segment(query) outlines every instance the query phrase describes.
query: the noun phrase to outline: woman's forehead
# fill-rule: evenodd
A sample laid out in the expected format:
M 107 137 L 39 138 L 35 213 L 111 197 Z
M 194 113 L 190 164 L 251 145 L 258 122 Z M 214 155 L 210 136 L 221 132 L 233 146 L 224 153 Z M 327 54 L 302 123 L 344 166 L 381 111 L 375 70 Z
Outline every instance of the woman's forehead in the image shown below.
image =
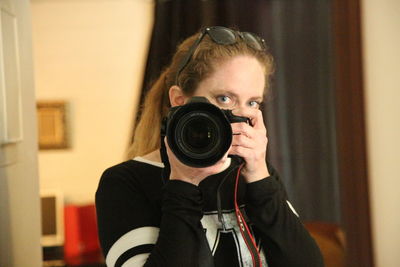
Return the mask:
M 229 92 L 238 95 L 243 95 L 262 96 L 264 92 L 265 82 L 265 74 L 263 66 L 255 58 L 247 56 L 239 56 L 215 65 L 213 73 L 208 77 L 199 83 L 196 93 L 200 91 L 205 92 Z

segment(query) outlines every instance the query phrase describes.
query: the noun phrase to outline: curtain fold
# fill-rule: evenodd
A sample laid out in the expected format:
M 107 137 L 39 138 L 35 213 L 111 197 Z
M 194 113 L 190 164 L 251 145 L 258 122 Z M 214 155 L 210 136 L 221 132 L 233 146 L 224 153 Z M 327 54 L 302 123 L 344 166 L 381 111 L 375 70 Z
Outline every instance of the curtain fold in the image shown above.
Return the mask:
M 269 140 L 268 149 L 268 158 L 280 173 L 285 184 L 291 201 L 304 220 L 316 220 L 340 223 L 340 208 L 339 187 L 337 174 L 333 72 L 331 18 L 331 3 L 327 0 L 314 1 L 304 0 L 289 1 L 279 0 L 173 0 L 165 1 L 158 0 L 155 6 L 155 21 L 143 84 L 142 99 L 152 83 L 169 63 L 177 45 L 183 40 L 205 26 L 219 25 L 256 33 L 265 39 L 275 60 L 276 71 L 272 81 L 272 89 L 264 103 L 264 117 L 267 127 Z

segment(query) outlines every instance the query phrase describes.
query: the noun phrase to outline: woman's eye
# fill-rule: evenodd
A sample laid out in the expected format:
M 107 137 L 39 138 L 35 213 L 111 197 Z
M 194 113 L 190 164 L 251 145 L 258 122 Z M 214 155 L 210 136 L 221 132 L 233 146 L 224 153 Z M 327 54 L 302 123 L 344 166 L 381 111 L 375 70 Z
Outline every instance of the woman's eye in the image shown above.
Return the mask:
M 225 104 L 229 104 L 231 103 L 231 99 L 230 97 L 225 95 L 220 95 L 222 96 L 217 96 L 216 98 L 218 102 L 218 103 Z
M 260 102 L 256 101 L 250 101 L 249 104 L 250 107 L 255 108 L 259 108 L 261 104 Z

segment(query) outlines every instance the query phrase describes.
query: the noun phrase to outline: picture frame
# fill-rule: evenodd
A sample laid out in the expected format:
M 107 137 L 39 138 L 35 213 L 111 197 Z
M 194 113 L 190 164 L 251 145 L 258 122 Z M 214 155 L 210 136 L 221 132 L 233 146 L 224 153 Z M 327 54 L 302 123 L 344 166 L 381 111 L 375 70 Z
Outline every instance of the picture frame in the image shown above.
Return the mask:
M 38 135 L 39 148 L 40 150 L 49 149 L 63 149 L 68 148 L 69 144 L 68 145 L 66 118 L 66 101 L 38 101 L 37 104 Z

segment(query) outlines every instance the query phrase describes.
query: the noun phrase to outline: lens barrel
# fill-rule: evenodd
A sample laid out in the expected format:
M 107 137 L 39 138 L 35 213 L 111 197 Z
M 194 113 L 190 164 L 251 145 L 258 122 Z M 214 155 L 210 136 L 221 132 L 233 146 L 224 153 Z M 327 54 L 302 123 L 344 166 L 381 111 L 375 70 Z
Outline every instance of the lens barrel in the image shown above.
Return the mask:
M 208 102 L 207 98 L 201 97 L 193 97 L 190 102 L 182 106 L 172 108 L 168 116 L 165 127 L 168 144 L 175 155 L 181 162 L 189 166 L 196 167 L 203 167 L 212 166 L 224 156 L 230 147 L 232 140 L 232 129 L 229 121 L 224 112 L 216 106 Z

